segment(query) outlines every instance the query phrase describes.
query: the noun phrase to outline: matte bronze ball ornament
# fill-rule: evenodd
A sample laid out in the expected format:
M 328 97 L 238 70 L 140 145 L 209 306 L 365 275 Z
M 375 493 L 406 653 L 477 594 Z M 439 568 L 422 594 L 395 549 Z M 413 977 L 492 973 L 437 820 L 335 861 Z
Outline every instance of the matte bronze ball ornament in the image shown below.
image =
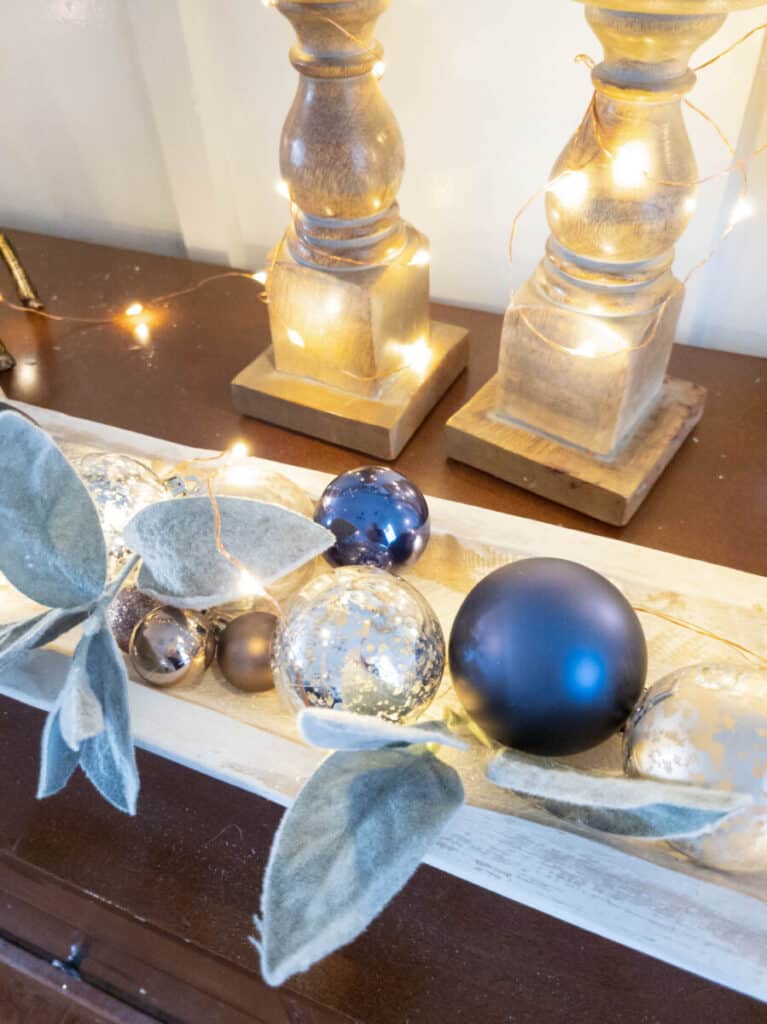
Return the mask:
M 457 614 L 450 637 L 449 658 L 455 690 L 469 714 L 489 736 L 510 747 L 538 755 L 565 755 L 585 750 L 605 740 L 623 725 L 642 692 L 647 666 L 646 642 L 639 620 L 625 597 L 606 578 L 579 564 L 557 558 L 531 558 L 512 563 L 489 574 L 467 596 Z
M 159 687 L 167 687 L 182 682 L 192 683 L 199 681 L 215 655 L 214 632 L 203 616 L 197 613 L 168 606 L 161 606 L 149 612 L 135 628 L 130 645 L 130 661 L 137 674 L 146 682 Z
M 122 588 L 115 597 L 109 607 L 106 616 L 108 624 L 118 646 L 125 653 L 129 652 L 131 638 L 136 627 L 148 613 L 159 606 L 159 601 L 143 593 L 136 586 L 128 585 Z
M 627 773 L 645 777 L 751 794 L 754 803 L 730 816 L 714 830 L 698 838 L 674 842 L 674 846 L 699 863 L 727 872 L 767 872 L 767 671 L 741 665 L 693 665 L 671 673 L 648 689 L 633 713 L 626 730 L 624 750 Z
M 219 666 L 227 682 L 238 689 L 247 692 L 263 692 L 274 687 L 271 663 L 273 639 L 277 623 L 277 617 L 264 611 L 251 611 L 232 620 L 224 629 L 219 638 L 217 654 Z

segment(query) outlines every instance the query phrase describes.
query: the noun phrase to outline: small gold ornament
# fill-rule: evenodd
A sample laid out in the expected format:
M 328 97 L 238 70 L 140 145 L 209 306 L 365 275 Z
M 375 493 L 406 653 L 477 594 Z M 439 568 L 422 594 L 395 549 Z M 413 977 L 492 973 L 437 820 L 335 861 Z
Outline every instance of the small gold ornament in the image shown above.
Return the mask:
M 767 671 L 748 667 L 724 665 L 698 665 L 682 669 L 663 678 L 648 690 L 631 716 L 625 735 L 625 766 L 630 774 L 752 794 L 754 804 L 730 816 L 712 832 L 699 838 L 676 842 L 672 845 L 703 865 L 725 871 L 750 872 L 767 870 Z
M 167 687 L 181 682 L 192 683 L 199 681 L 215 655 L 215 639 L 213 631 L 203 616 L 193 611 L 188 611 L 166 606 L 161 606 L 149 612 L 136 627 L 131 638 L 130 649 L 130 662 L 140 678 L 154 686 Z
M 273 614 L 261 611 L 251 611 L 232 620 L 221 633 L 218 648 L 218 662 L 225 679 L 233 686 L 245 692 L 262 692 L 274 687 L 271 665 L 272 646 L 277 620 Z

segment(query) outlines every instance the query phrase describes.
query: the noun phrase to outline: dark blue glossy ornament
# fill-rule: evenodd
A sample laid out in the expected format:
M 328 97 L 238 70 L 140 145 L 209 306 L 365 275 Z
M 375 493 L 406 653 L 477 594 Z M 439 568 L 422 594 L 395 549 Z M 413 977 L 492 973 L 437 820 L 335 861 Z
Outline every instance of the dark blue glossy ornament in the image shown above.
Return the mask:
M 627 600 L 607 579 L 582 565 L 557 558 L 533 558 L 516 562 L 492 572 L 469 593 L 456 616 L 449 643 L 450 667 L 456 691 L 468 713 L 491 737 L 508 746 L 537 755 L 567 755 L 598 745 L 622 726 L 642 692 L 647 666 L 646 644 L 640 622 Z
M 327 486 L 318 503 L 313 519 L 334 533 L 337 542 L 324 555 L 333 566 L 368 565 L 388 570 L 398 570 L 415 563 L 425 549 L 430 535 L 429 510 L 423 494 L 407 477 L 390 468 L 370 466 L 357 469 L 338 476 Z

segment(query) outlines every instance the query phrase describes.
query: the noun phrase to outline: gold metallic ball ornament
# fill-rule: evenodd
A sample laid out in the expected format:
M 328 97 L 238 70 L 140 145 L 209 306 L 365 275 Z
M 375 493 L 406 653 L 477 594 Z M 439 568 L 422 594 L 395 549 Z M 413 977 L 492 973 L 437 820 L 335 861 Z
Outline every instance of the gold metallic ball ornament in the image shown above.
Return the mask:
M 731 815 L 711 833 L 695 839 L 674 842 L 674 846 L 702 865 L 730 872 L 767 871 L 767 671 L 732 665 L 698 665 L 681 669 L 663 678 L 647 691 L 630 718 L 625 735 L 625 766 L 628 774 L 752 794 L 753 804 Z
M 215 639 L 214 632 L 203 616 L 195 612 L 165 606 L 161 606 L 149 612 L 136 627 L 131 638 L 129 655 L 132 666 L 141 679 L 154 686 L 167 687 L 182 682 L 193 683 L 199 681 L 215 655 Z
M 220 635 L 217 654 L 218 663 L 227 682 L 238 689 L 247 692 L 263 692 L 274 687 L 271 663 L 273 639 L 278 619 L 268 612 L 252 611 L 240 616 L 229 623 Z

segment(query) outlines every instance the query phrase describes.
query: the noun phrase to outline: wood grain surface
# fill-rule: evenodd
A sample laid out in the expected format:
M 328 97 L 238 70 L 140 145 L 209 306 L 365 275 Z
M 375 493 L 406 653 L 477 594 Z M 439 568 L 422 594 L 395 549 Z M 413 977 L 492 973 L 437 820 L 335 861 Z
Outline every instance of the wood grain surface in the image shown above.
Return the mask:
M 280 808 L 146 753 L 138 755 L 143 787 L 137 819 L 126 818 L 101 801 L 79 776 L 63 794 L 41 803 L 34 798 L 42 715 L 5 699 L 0 704 L 0 774 L 5 798 L 0 804 L 0 934 L 48 959 L 66 957 L 73 942 L 87 942 L 82 978 L 152 1018 L 195 1022 L 296 1022 L 363 1021 L 367 1024 L 462 1022 L 665 1024 L 701 1019 L 739 1023 L 765 1021 L 765 1009 L 752 1001 L 431 869 L 423 868 L 362 938 L 275 993 L 261 984 L 255 957 L 245 941 Z M 267 315 L 253 282 L 227 277 L 171 302 L 156 314 L 149 346 L 139 346 L 125 326 L 46 321 L 0 307 L 0 335 L 20 362 L 0 383 L 10 397 L 188 444 L 217 448 L 245 438 L 256 455 L 336 473 L 360 465 L 360 455 L 238 416 L 230 404 L 230 381 L 248 360 L 268 346 Z M 444 423 L 495 370 L 501 317 L 491 314 L 435 305 L 432 316 L 471 330 L 471 367 L 451 388 L 395 464 L 428 493 L 598 533 L 763 574 L 767 571 L 767 360 L 683 348 L 674 351 L 671 372 L 708 388 L 706 415 L 626 529 L 608 527 L 445 458 Z M 19 256 L 51 312 L 98 316 L 119 313 L 131 302 L 189 286 L 212 273 L 209 266 L 11 231 Z M 0 291 L 12 299 L 12 283 L 3 279 Z

